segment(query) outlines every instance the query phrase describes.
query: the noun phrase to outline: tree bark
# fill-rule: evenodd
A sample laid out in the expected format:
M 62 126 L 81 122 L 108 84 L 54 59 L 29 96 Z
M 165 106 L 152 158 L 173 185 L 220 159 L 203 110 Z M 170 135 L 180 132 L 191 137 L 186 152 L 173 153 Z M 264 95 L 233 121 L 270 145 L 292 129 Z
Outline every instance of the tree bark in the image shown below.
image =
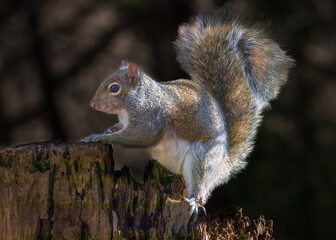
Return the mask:
M 154 160 L 149 162 L 145 170 L 144 183 L 140 184 L 133 179 L 126 167 L 119 171 L 114 171 L 113 150 L 111 145 L 96 143 L 72 143 L 62 144 L 54 142 L 47 142 L 24 145 L 0 150 L 0 239 L 154 239 L 273 239 L 272 234 L 273 228 L 271 220 L 266 221 L 262 215 L 257 219 L 252 221 L 242 214 L 242 209 L 235 207 L 230 207 L 225 211 L 199 218 L 195 223 L 189 223 L 189 204 L 182 198 L 185 187 L 182 176 L 172 174 Z

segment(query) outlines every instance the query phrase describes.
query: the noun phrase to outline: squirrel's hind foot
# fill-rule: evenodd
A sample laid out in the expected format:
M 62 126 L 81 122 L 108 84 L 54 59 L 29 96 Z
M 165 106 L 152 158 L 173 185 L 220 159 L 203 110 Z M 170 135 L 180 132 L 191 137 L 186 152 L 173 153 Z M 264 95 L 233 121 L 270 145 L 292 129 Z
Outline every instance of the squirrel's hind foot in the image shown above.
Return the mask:
M 200 212 L 200 216 L 205 216 L 207 215 L 205 207 L 198 202 L 195 198 L 191 197 L 192 198 L 186 198 L 186 200 L 190 205 L 190 214 L 189 216 L 192 223 L 196 221 L 199 214 Z

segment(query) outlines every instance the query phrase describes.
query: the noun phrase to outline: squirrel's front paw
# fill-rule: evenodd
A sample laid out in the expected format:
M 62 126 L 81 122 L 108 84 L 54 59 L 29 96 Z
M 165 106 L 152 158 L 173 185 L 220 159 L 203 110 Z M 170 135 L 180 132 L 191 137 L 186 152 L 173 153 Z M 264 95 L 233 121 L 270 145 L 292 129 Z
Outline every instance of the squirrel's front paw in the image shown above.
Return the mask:
M 189 202 L 190 206 L 190 220 L 191 222 L 195 222 L 197 219 L 199 213 L 199 209 L 201 209 L 202 215 L 207 216 L 205 207 L 200 204 L 196 199 L 192 197 L 193 198 L 186 198 L 186 201 Z
M 101 139 L 101 135 L 99 134 L 92 134 L 88 136 L 81 140 L 82 142 L 86 142 L 86 143 L 90 142 L 94 142 L 102 140 Z

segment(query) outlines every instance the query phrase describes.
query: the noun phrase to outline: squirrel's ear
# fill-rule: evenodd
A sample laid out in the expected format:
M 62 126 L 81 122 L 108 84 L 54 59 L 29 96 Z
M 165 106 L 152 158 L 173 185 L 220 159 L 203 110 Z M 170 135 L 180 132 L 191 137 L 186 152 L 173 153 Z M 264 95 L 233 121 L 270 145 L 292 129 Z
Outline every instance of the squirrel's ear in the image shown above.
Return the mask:
M 127 62 L 124 60 L 122 60 L 121 63 L 119 70 L 120 68 L 120 70 L 128 68 L 127 67 Z
M 139 74 L 140 76 L 138 68 L 134 63 L 129 63 L 128 68 L 127 77 L 130 78 L 133 85 L 139 85 Z

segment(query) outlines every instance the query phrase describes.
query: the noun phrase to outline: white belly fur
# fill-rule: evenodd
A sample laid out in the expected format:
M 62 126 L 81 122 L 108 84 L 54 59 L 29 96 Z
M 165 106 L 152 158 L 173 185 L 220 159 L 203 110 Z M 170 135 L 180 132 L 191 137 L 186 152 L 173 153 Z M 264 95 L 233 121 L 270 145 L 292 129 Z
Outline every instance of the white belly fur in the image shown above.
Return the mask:
M 166 133 L 161 141 L 154 147 L 150 148 L 150 151 L 153 157 L 153 158 L 157 160 L 171 171 L 175 173 L 183 174 L 183 167 L 186 159 L 190 159 L 192 144 L 184 140 L 179 139 L 174 135 Z

